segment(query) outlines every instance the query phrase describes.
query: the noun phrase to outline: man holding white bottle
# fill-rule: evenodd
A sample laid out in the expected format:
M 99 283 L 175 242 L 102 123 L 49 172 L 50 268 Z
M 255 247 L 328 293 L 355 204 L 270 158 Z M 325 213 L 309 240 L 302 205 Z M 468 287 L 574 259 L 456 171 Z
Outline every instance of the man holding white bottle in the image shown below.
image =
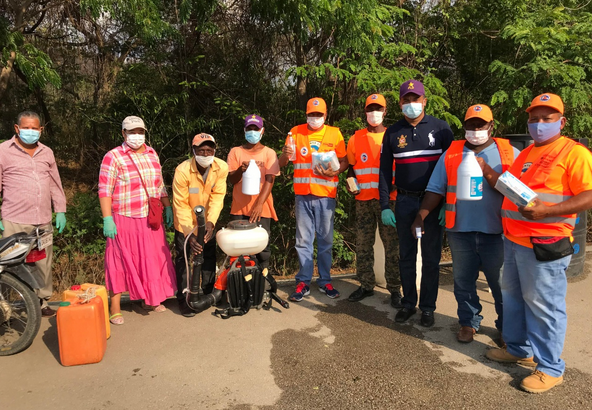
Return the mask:
M 336 298 L 340 296 L 339 292 L 332 286 L 330 272 L 332 262 L 333 228 L 338 180 L 338 174 L 348 169 L 348 164 L 344 140 L 339 128 L 326 125 L 327 107 L 324 99 L 316 97 L 309 100 L 306 107 L 307 123 L 293 127 L 279 159 L 280 167 L 285 167 L 294 153 L 294 178 L 293 182 L 296 204 L 295 208 L 296 224 L 296 245 L 300 266 L 299 271 L 296 276 L 296 288 L 289 298 L 292 301 L 299 302 L 310 293 L 310 285 L 313 274 L 314 262 L 313 257 L 314 253 L 313 242 L 317 238 L 317 260 L 319 275 L 317 282 L 320 292 L 325 294 L 330 298 Z M 327 153 L 334 152 L 339 162 L 338 169 L 318 165 L 313 168 L 313 153 Z M 288 142 L 292 137 L 296 148 L 295 152 Z
M 500 285 L 500 274 L 504 258 L 502 237 L 501 206 L 503 197 L 494 187 L 498 177 L 511 166 L 519 151 L 511 146 L 508 140 L 491 137 L 493 128 L 493 116 L 489 107 L 481 104 L 470 106 L 466 113 L 464 122 L 465 140 L 454 141 L 438 161 L 427 186 L 426 193 L 412 228 L 414 235 L 416 229 L 423 231 L 423 222 L 426 216 L 441 203 L 442 198 L 445 197 L 446 222 L 447 236 L 452 254 L 454 283 L 454 292 L 458 307 L 457 312 L 461 328 L 457 335 L 457 340 L 462 343 L 470 343 L 479 328 L 482 317 L 480 313 L 482 309 L 476 289 L 476 282 L 479 276 L 479 268 L 483 270 L 494 299 L 496 312 L 498 317 L 495 323 L 501 334 L 502 322 L 502 299 Z M 483 173 L 482 194 L 481 200 L 464 200 L 459 189 L 466 182 L 458 171 L 462 163 L 470 153 L 474 154 Z

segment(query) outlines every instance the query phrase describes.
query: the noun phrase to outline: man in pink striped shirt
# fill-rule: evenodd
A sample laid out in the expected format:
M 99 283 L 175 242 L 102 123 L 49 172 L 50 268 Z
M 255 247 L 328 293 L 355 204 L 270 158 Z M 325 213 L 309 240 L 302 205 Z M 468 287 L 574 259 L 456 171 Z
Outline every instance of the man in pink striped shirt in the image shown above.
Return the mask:
M 51 230 L 52 208 L 56 213 L 56 227 L 61 234 L 66 224 L 66 200 L 53 152 L 50 148 L 38 142 L 43 129 L 39 115 L 31 111 L 25 111 L 18 115 L 14 137 L 0 144 L 0 189 L 2 193 L 2 202 L 0 227 L 4 238 L 19 232 L 31 232 L 37 228 Z M 41 303 L 43 317 L 51 317 L 56 313 L 46 304 L 52 294 L 52 282 L 51 267 L 53 250 L 51 246 L 46 249 L 47 258 L 36 262 L 38 280 L 43 286 L 36 291 Z

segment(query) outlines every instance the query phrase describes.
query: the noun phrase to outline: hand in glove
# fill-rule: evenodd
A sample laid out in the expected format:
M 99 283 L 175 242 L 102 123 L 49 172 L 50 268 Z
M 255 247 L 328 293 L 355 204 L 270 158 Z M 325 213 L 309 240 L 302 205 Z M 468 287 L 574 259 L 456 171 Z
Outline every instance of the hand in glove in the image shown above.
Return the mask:
M 104 226 L 103 230 L 104 236 L 113 239 L 117 233 L 116 225 L 115 224 L 112 216 L 108 216 L 103 218 Z
M 396 221 L 394 213 L 391 209 L 384 209 L 386 210 L 382 210 L 381 216 L 382 222 L 385 225 L 389 225 L 393 227 L 396 227 Z

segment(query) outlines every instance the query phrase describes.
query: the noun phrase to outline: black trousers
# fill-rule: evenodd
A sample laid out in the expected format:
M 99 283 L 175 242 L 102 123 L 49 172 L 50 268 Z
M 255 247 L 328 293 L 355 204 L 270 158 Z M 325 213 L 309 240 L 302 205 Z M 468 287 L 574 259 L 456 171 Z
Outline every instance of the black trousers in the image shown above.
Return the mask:
M 269 262 L 271 254 L 269 244 L 269 240 L 266 247 L 263 251 L 256 255 L 258 262 L 262 269 L 269 267 Z M 257 224 L 264 228 L 267 232 L 269 236 L 270 233 L 271 218 L 263 218 L 263 216 Z M 231 213 L 230 218 L 231 221 L 238 220 L 249 220 L 249 216 L 239 215 L 232 215 Z
M 216 247 L 215 234 L 205 245 L 203 249 L 204 262 L 202 266 L 201 279 L 201 287 L 205 295 L 211 293 L 216 279 Z M 176 252 L 175 266 L 177 285 L 177 300 L 181 302 L 185 300 L 185 296 L 182 291 L 187 287 L 187 277 L 186 266 L 183 247 L 185 241 L 185 237 L 183 233 L 175 230 L 175 235 L 174 239 Z M 187 243 L 187 257 L 191 258 L 191 251 L 189 243 Z M 190 270 L 193 265 L 189 265 Z

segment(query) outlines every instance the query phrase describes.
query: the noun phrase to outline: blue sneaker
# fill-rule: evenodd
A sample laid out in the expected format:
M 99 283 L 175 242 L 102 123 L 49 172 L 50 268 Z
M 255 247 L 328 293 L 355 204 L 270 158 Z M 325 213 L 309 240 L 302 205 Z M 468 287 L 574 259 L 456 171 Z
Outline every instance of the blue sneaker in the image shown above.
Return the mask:
M 335 299 L 333 298 L 337 298 L 341 295 L 340 294 L 330 283 L 322 287 L 319 287 L 319 292 L 324 293 L 330 298 Z
M 298 284 L 294 293 L 290 295 L 289 300 L 291 301 L 298 302 L 302 301 L 302 300 L 304 296 L 308 296 L 310 293 L 310 287 L 303 282 L 298 283 Z

